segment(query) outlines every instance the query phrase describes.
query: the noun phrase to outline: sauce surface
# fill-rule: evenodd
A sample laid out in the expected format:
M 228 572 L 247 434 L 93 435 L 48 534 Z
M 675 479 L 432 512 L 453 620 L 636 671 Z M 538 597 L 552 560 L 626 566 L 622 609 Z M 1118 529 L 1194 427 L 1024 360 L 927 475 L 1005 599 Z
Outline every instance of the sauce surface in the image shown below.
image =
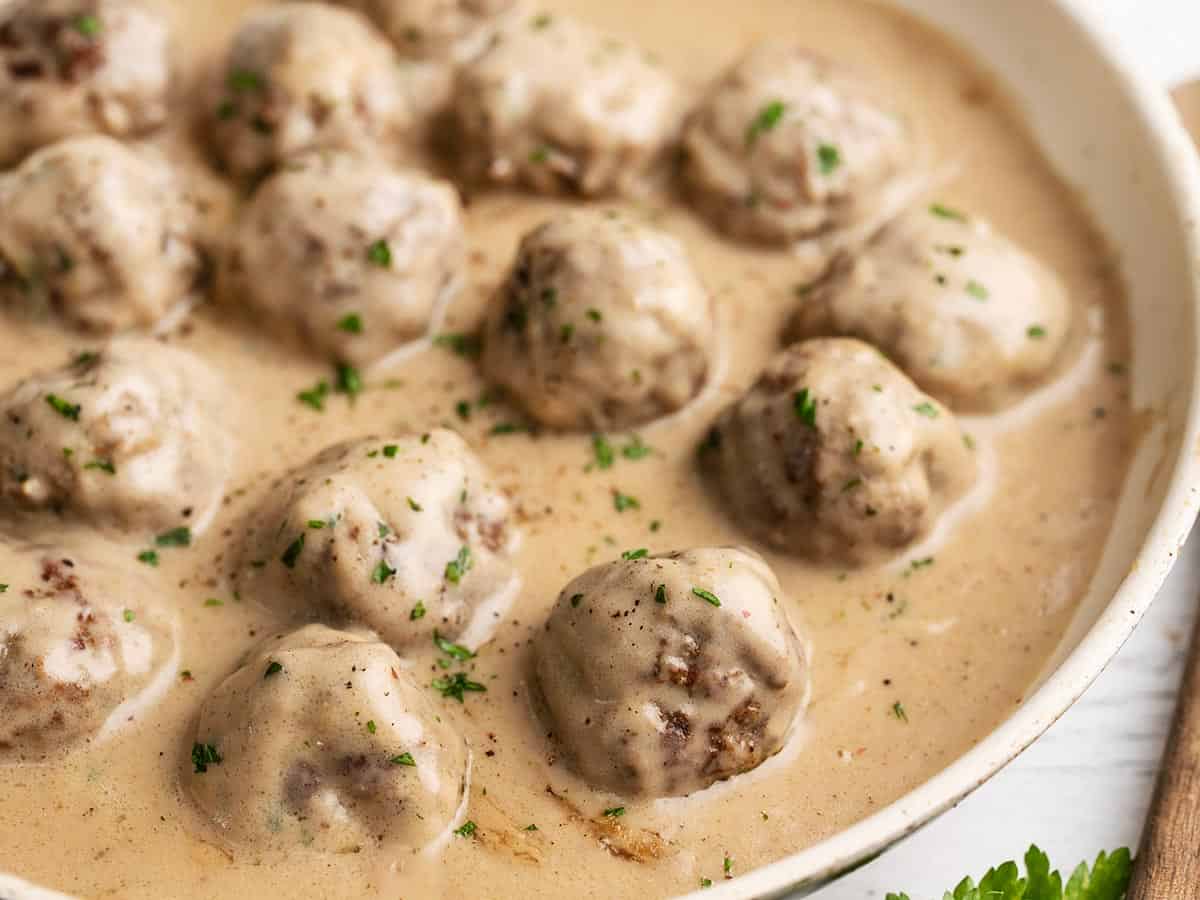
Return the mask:
M 495 432 L 497 425 L 520 422 L 520 413 L 500 403 L 479 404 L 487 389 L 474 364 L 439 345 L 422 349 L 355 399 L 331 396 L 322 414 L 296 402 L 296 393 L 329 376 L 327 366 L 202 306 L 168 340 L 205 357 L 232 385 L 225 404 L 238 444 L 233 476 L 214 524 L 190 548 L 161 551 L 159 568 L 140 572 L 182 616 L 180 671 L 161 701 L 137 712 L 111 739 L 82 745 L 54 763 L 0 767 L 0 859 L 5 871 L 78 896 L 503 897 L 668 896 L 753 869 L 829 836 L 915 788 L 978 742 L 1017 707 L 1063 634 L 1093 571 L 1109 526 L 1134 438 L 1120 362 L 1128 355 L 1125 313 L 1111 258 L 1072 194 L 1047 166 L 1013 110 L 967 55 L 921 25 L 877 5 L 839 0 L 759 0 L 753 3 L 554 0 L 546 8 L 578 16 L 642 44 L 694 87 L 710 79 L 756 38 L 784 33 L 864 73 L 955 171 L 937 198 L 978 213 L 1057 273 L 1073 299 L 1073 337 L 1054 380 L 1002 415 L 960 418 L 981 454 L 981 484 L 935 537 L 886 565 L 849 572 L 814 566 L 755 544 L 723 514 L 694 465 L 694 449 L 719 410 L 742 394 L 774 351 L 800 285 L 814 274 L 791 254 L 749 248 L 719 237 L 677 200 L 654 196 L 635 208 L 684 242 L 717 303 L 725 362 L 709 390 L 682 412 L 637 431 L 654 454 L 595 470 L 590 436 Z M 230 570 L 254 523 L 247 518 L 284 473 L 335 440 L 442 426 L 459 429 L 514 498 L 525 539 L 517 559 L 524 586 L 508 616 L 468 669 L 488 689 L 459 703 L 435 696 L 440 713 L 467 737 L 474 752 L 469 815 L 478 827 L 472 839 L 453 839 L 440 859 L 294 853 L 286 861 L 221 846 L 180 785 L 200 702 L 252 646 L 284 624 L 251 596 L 233 600 Z M 619 819 L 601 815 L 618 800 L 587 787 L 554 761 L 529 706 L 529 642 L 563 585 L 588 566 L 642 546 L 653 552 L 739 542 L 761 551 L 782 581 L 789 614 L 812 642 L 813 690 L 807 717 L 784 751 L 759 769 L 686 798 L 631 805 Z M 468 285 L 448 310 L 442 332 L 472 332 L 510 261 L 520 235 L 568 202 L 514 193 L 484 193 L 467 205 Z M 192 4 L 157 0 L 174 24 L 183 96 L 197 70 L 228 42 L 244 0 Z M 53 325 L 6 320 L 0 328 L 0 382 L 6 385 L 88 347 L 89 340 Z M 57 544 L 129 569 L 148 538 L 117 543 L 65 525 Z M 638 498 L 639 508 L 614 511 L 613 490 Z M 10 538 L 0 545 L 0 571 L 22 548 Z M 430 657 L 419 676 L 431 681 L 442 673 Z

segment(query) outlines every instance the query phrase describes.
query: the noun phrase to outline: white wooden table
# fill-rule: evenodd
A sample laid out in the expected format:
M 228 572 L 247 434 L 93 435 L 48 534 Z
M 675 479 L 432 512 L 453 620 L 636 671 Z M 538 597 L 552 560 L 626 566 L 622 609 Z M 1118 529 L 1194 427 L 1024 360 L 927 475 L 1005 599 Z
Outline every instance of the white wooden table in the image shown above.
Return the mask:
M 1054 865 L 1066 869 L 1106 848 L 1136 847 L 1170 720 L 1190 628 L 1200 594 L 1200 537 L 1197 533 L 1182 556 L 1166 587 L 1128 644 L 1079 703 L 1022 756 L 958 806 L 884 856 L 815 895 L 820 900 L 856 900 L 883 897 L 888 891 L 906 891 L 916 900 L 937 900 L 965 874 L 977 877 L 990 866 L 1010 858 L 1019 860 L 1032 841 L 1047 851 Z M 1081 0 L 1128 44 L 1145 69 L 1165 86 L 1200 74 L 1200 0 Z

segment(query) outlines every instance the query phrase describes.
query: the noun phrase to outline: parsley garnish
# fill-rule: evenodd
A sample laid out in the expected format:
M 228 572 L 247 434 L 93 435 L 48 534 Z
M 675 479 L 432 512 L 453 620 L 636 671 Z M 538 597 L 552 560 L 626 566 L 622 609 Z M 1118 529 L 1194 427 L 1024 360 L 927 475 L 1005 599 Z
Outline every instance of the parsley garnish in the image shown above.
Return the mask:
M 628 561 L 633 560 L 637 560 L 645 558 L 649 555 L 648 549 L 644 548 L 639 548 L 639 549 L 623 551 L 621 555 L 621 558 Z
M 377 733 L 377 728 L 376 724 L 374 720 L 368 720 L 366 723 L 366 729 L 369 733 L 373 735 Z
M 416 766 L 416 762 L 410 752 L 405 752 L 391 757 L 389 761 L 392 765 L 414 767 Z
M 468 820 L 461 826 L 453 831 L 455 834 L 461 837 L 471 837 L 477 832 L 477 825 L 473 821 Z
M 99 470 L 111 475 L 116 475 L 116 469 L 114 464 L 111 460 L 103 459 L 96 459 L 85 464 L 83 468 L 86 470 Z
M 700 888 L 710 888 L 714 882 L 709 878 L 705 877 L 700 879 Z
M 587 318 L 596 323 L 602 322 L 603 316 L 601 311 L 593 307 L 588 309 L 586 313 Z
M 614 464 L 615 458 L 615 453 L 613 447 L 606 437 L 600 434 L 595 434 L 592 439 L 592 446 L 597 468 L 602 469 L 608 469 Z
M 127 623 L 132 623 L 135 619 L 135 614 L 133 610 L 128 609 L 124 609 L 122 614 L 123 620 Z
M 299 401 L 317 411 L 324 411 L 324 401 L 330 389 L 328 383 L 323 380 L 317 383 L 313 388 L 298 392 L 296 396 Z
M 1031 325 L 1027 330 L 1027 336 L 1031 339 L 1040 339 L 1045 337 L 1047 333 L 1046 329 L 1040 325 Z
M 445 580 L 458 585 L 464 575 L 469 571 L 473 564 L 470 547 L 465 545 L 460 548 L 456 558 L 446 564 L 444 575 Z
M 90 39 L 98 36 L 102 30 L 102 24 L 100 20 L 97 16 L 90 14 L 84 14 L 76 17 L 73 23 L 75 30 L 83 36 Z
M 440 651 L 460 661 L 465 661 L 474 658 L 476 654 L 468 648 L 458 644 L 453 643 L 443 637 L 435 630 L 433 634 L 433 641 Z
M 227 84 L 230 90 L 234 92 L 244 92 L 262 89 L 262 79 L 257 73 L 247 70 L 234 70 L 229 73 L 227 80 Z
M 416 621 L 422 618 L 426 615 L 426 608 L 421 600 L 418 600 L 411 611 L 409 617 L 411 621 Z
M 53 393 L 47 395 L 45 399 L 48 405 L 60 415 L 72 421 L 78 421 L 81 410 L 81 404 L 73 404 Z
M 470 680 L 465 672 L 457 672 L 452 676 L 436 679 L 432 682 L 431 686 L 446 698 L 452 698 L 463 704 L 465 692 L 486 692 L 486 687 L 480 683 Z
M 392 261 L 392 253 L 388 242 L 384 239 L 378 239 L 367 247 L 366 255 L 369 262 L 382 268 L 390 268 Z
M 320 530 L 325 528 L 327 524 L 326 520 L 311 519 L 306 523 L 310 529 L 316 530 Z
M 921 403 L 913 406 L 913 410 L 919 414 L 928 418 L 934 419 L 939 417 L 940 413 L 937 407 L 932 403 L 928 401 L 924 401 Z
M 990 296 L 989 290 L 981 283 L 973 279 L 967 282 L 965 290 L 969 295 L 978 300 L 983 301 L 987 300 Z
M 8 589 L 9 585 L 8 584 L 0 583 L 0 593 L 5 593 Z
M 221 599 L 217 598 L 207 598 L 204 602 L 204 606 L 209 608 L 216 607 L 220 607 L 224 605 L 224 603 Z
M 665 585 L 659 584 L 655 592 L 655 602 L 661 604 L 666 604 L 667 600 L 667 597 Z
M 158 553 L 154 550 L 146 550 L 139 553 L 137 557 L 137 560 L 152 567 L 157 567 L 159 563 Z
M 512 434 L 522 432 L 527 430 L 526 426 L 516 423 L 511 423 L 503 422 L 497 424 L 491 428 L 489 433 L 492 435 L 501 435 Z
M 371 578 L 372 582 L 376 584 L 383 584 L 396 574 L 396 569 L 390 567 L 385 559 L 381 559 L 373 571 Z
M 745 140 L 748 146 L 753 145 L 761 135 L 775 128 L 781 120 L 786 110 L 786 104 L 780 100 L 774 100 L 763 106 L 747 128 Z
M 816 430 L 816 399 L 807 388 L 803 388 L 793 396 L 793 408 L 796 415 L 805 426 Z
M 405 499 L 407 499 L 407 503 L 410 509 L 415 512 L 422 512 L 424 507 L 410 496 Z
M 278 674 L 284 670 L 282 664 L 277 661 L 270 661 L 264 673 L 264 680 Z
M 714 594 L 707 590 L 699 588 L 693 587 L 692 594 L 699 598 L 704 600 L 715 607 L 721 607 L 721 600 Z
M 175 528 L 162 533 L 155 537 L 155 542 L 158 547 L 188 547 L 191 543 L 191 534 L 189 526 L 179 526 Z
M 446 333 L 435 336 L 434 345 L 446 348 L 458 356 L 467 357 L 478 357 L 481 351 L 481 341 L 478 335 L 458 333 Z
M 354 366 L 340 362 L 336 367 L 335 391 L 346 394 L 352 398 L 363 391 L 363 385 L 360 373 Z
M 526 826 L 523 830 L 530 832 L 539 831 L 537 824 L 531 824 Z
M 208 766 L 222 763 L 223 759 L 214 745 L 198 742 L 193 744 L 191 759 L 194 766 L 194 773 L 204 773 L 208 771 Z
M 285 550 L 280 558 L 283 565 L 290 569 L 294 569 L 297 561 L 304 548 L 305 540 L 305 534 L 302 532 Z
M 363 324 L 361 316 L 356 313 L 349 313 L 337 322 L 337 328 L 342 331 L 353 334 L 361 334 L 363 331 Z
M 629 509 L 640 509 L 640 502 L 634 497 L 623 493 L 614 489 L 613 494 L 614 507 L 617 512 L 621 513 Z
M 540 145 L 529 152 L 529 162 L 536 164 L 546 163 L 550 157 L 550 149 L 544 145 Z
M 465 400 L 461 400 L 456 403 L 455 409 L 458 416 L 465 421 L 469 421 L 471 414 L 471 405 L 469 401 Z
M 584 599 L 585 595 L 581 593 L 575 593 L 570 599 L 570 604 L 572 608 L 578 608 L 578 607 Z
M 929 207 L 930 213 L 937 217 L 949 220 L 961 222 L 966 222 L 967 218 L 965 214 L 955 209 L 940 203 L 934 203 Z
M 817 149 L 817 157 L 821 174 L 824 175 L 829 175 L 838 169 L 842 162 L 840 152 L 837 146 L 827 144 L 820 144 Z
M 892 707 L 892 714 L 899 720 L 906 723 L 909 721 L 906 711 L 903 705 L 900 701 L 896 701 Z
M 621 806 L 605 809 L 602 814 L 604 817 L 613 818 L 617 818 L 623 816 L 626 811 L 625 807 Z
M 634 461 L 642 459 L 650 455 L 654 450 L 643 442 L 640 436 L 634 435 L 629 443 L 623 446 L 621 450 L 622 455 L 627 459 Z

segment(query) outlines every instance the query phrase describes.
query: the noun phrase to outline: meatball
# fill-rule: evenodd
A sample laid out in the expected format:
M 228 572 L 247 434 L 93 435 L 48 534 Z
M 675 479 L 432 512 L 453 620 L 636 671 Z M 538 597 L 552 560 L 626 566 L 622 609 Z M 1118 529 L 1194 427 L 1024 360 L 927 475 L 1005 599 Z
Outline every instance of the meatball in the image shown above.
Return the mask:
M 343 0 L 343 4 L 360 9 L 389 37 L 402 55 L 411 59 L 463 61 L 479 53 L 494 34 L 498 19 L 518 8 L 517 0 Z
M 383 845 L 421 848 L 448 834 L 465 808 L 469 774 L 469 752 L 463 739 L 435 712 L 426 689 L 419 686 L 395 652 L 368 632 L 338 631 L 317 624 L 268 640 L 250 653 L 244 665 L 223 681 L 202 704 L 185 777 L 191 795 L 228 841 L 264 850 L 309 849 L 342 853 Z
M 568 192 L 589 196 L 637 192 L 648 174 L 666 154 L 682 122 L 682 94 L 670 75 L 638 49 L 565 17 L 541 14 L 519 17 L 498 32 L 484 53 L 460 70 L 454 106 L 454 147 L 465 175 L 474 181 L 523 186 L 545 193 Z
M 456 432 L 439 429 L 426 434 L 362 440 L 330 446 L 287 478 L 276 499 L 254 518 L 263 523 L 262 534 L 238 574 L 242 595 L 288 603 L 292 612 L 312 616 L 331 611 L 368 625 L 399 650 L 430 647 L 436 634 L 474 649 L 487 641 L 520 587 L 512 559 L 520 539 L 506 497 L 497 491 L 480 461 Z
M 487 321 L 482 364 L 486 375 L 509 391 L 539 423 L 556 428 L 599 429 L 634 426 L 678 410 L 699 394 L 708 376 L 716 343 L 712 303 L 681 244 L 672 236 L 612 212 L 578 211 L 559 215 L 524 236 L 511 271 L 493 299 Z
M 223 270 L 223 295 L 235 303 L 245 303 L 256 317 L 339 360 L 363 366 L 381 360 L 399 346 L 425 334 L 459 279 L 464 258 L 464 238 L 457 195 L 451 187 L 417 172 L 397 171 L 380 162 L 363 161 L 344 154 L 314 154 L 284 168 L 261 186 L 243 215 Z
M 602 564 L 587 571 L 564 587 L 545 626 L 534 641 L 535 674 L 548 725 L 570 764 L 592 785 L 628 796 L 656 797 L 686 794 L 752 769 L 779 750 L 807 702 L 809 680 L 807 656 L 779 604 L 781 588 L 769 566 L 755 553 L 735 548 L 703 548 Z
M 927 391 L 958 410 L 989 411 L 1004 405 L 1050 370 L 1065 343 L 1070 327 L 1070 301 L 1057 276 L 985 223 L 939 203 L 911 211 L 883 231 L 861 254 L 839 259 L 829 276 L 805 296 L 789 328 L 790 339 L 828 335 L 854 336 L 875 344 Z
M 869 228 L 890 212 L 910 181 L 916 155 L 906 124 L 877 106 L 851 75 L 811 53 L 787 43 L 770 41 L 756 45 L 719 80 L 684 128 L 682 181 L 695 207 L 718 228 L 733 237 L 772 244 L 788 244 L 858 228 Z
M 28 378 L 0 397 L 0 490 L 6 519 L 53 513 L 103 527 L 164 530 L 188 524 L 193 532 L 201 531 L 219 506 L 231 462 L 231 438 L 221 415 L 228 398 L 222 382 L 202 361 L 187 352 L 145 338 L 121 338 L 97 352 L 83 353 L 62 369 Z M 57 530 L 59 518 L 40 524 Z
M 33 153 L 20 167 L 0 179 L 0 287 L 7 305 L 30 316 L 52 311 L 76 326 L 103 333 L 159 322 L 189 294 L 203 271 L 203 257 L 196 233 L 197 216 L 164 161 L 136 154 L 111 138 L 96 136 L 70 139 Z
M 297 2 L 252 9 L 243 19 L 224 62 L 213 77 L 206 130 L 220 162 L 236 176 L 254 176 L 272 168 L 293 154 L 312 149 L 346 149 L 368 154 L 384 153 L 407 142 L 419 123 L 415 81 L 399 63 L 391 46 L 358 13 L 321 3 Z
M 44 759 L 85 741 L 101 738 L 129 716 L 112 714 L 121 703 L 153 691 L 160 672 L 175 665 L 175 617 L 152 602 L 153 590 L 139 579 L 114 572 L 60 551 L 41 550 L 6 562 L 4 591 L 0 592 L 0 761 Z
M 975 459 L 951 412 L 921 392 L 907 377 L 870 346 L 853 339 L 816 339 L 792 345 L 772 359 L 755 385 L 721 415 L 701 449 L 701 462 L 736 519 L 771 546 L 817 560 L 855 565 L 892 555 L 927 533 L 945 507 L 965 492 L 976 475 Z
M 0 164 L 8 165 L 32 150 L 70 136 L 99 133 L 120 137 L 142 134 L 161 125 L 166 120 L 170 74 L 168 29 L 164 21 L 141 4 L 124 0 L 17 0 L 0 8 Z

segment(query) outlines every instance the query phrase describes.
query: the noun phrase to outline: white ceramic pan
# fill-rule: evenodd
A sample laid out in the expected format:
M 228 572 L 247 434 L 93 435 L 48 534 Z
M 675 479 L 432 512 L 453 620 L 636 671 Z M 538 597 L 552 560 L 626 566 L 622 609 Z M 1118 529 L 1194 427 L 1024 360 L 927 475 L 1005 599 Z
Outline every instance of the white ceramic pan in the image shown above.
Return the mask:
M 1130 67 L 1122 53 L 1089 24 L 1085 0 L 893 0 L 971 47 L 979 61 L 997 75 L 1024 109 L 1031 129 L 1061 174 L 1076 187 L 1119 255 L 1130 292 L 1134 347 L 1131 381 L 1135 407 L 1148 411 L 1152 422 L 1136 454 L 1103 559 L 1070 629 L 1027 702 L 973 750 L 908 795 L 860 823 L 804 851 L 696 895 L 707 900 L 778 897 L 813 888 L 871 858 L 958 801 L 1022 751 L 1081 695 L 1123 644 L 1159 590 L 1193 522 L 1200 485 L 1200 325 L 1197 306 L 1200 299 L 1200 166 L 1164 92 Z M 0 899 L 29 900 L 58 896 L 0 877 Z
M 1084 0 L 892 0 L 955 37 L 1005 84 L 1022 109 L 1036 138 L 1062 176 L 1076 188 L 1116 251 L 1129 289 L 1133 335 L 1132 392 L 1134 407 L 1149 412 L 1153 424 L 1139 445 L 1101 563 L 1072 624 L 1027 702 L 979 745 L 929 781 L 871 817 L 806 850 L 694 896 L 712 900 L 781 897 L 795 890 L 802 894 L 867 861 L 957 802 L 1014 758 L 1069 708 L 1120 649 L 1161 587 L 1191 527 L 1200 493 L 1200 164 L 1164 90 L 1139 73 L 1122 51 L 1096 29 Z

